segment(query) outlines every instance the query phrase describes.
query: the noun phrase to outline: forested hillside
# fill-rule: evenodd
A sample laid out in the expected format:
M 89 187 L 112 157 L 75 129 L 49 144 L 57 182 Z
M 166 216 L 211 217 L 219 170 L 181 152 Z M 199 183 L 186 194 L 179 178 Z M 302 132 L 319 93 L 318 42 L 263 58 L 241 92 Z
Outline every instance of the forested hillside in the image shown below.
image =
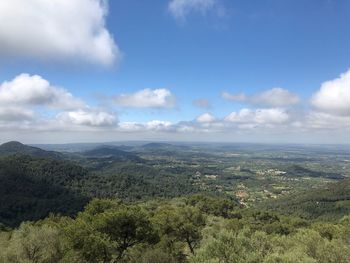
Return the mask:
M 328 184 L 326 188 L 322 189 L 313 189 L 281 198 L 275 201 L 270 201 L 265 203 L 265 208 L 276 210 L 286 214 L 295 214 L 308 219 L 317 219 L 332 220 L 340 218 L 346 214 L 350 214 L 350 179 L 345 179 L 339 182 Z
M 323 262 L 350 262 L 350 180 L 347 173 L 347 163 L 342 155 L 330 158 L 327 162 L 333 166 L 323 167 L 320 161 L 324 156 L 323 152 L 310 159 L 285 150 L 259 153 L 245 150 L 240 154 L 219 147 L 183 146 L 159 143 L 134 146 L 98 146 L 91 150 L 72 153 L 62 153 L 50 152 L 16 143 L 10 143 L 0 147 L 5 149 L 0 161 L 0 263 L 19 262 L 55 263 L 134 262 L 152 263 L 175 262 Z
M 88 200 L 88 199 L 77 192 L 72 190 L 74 184 L 88 175 L 86 170 L 72 163 L 50 159 L 37 158 L 23 155 L 8 156 L 0 159 L 0 222 L 9 225 L 15 225 L 27 220 L 37 220 L 47 216 L 50 212 L 55 213 L 61 213 L 67 215 L 72 215 L 81 210 Z
M 135 204 L 127 204 L 119 200 L 97 199 L 90 202 L 76 218 L 54 216 L 32 223 L 23 223 L 17 230 L 3 230 L 0 234 L 0 263 L 15 262 L 90 262 L 94 263 L 107 262 L 163 263 L 168 262 L 277 262 L 325 262 L 343 263 L 350 262 L 350 216 L 346 216 L 339 220 L 329 223 L 310 221 L 293 216 L 283 216 L 270 212 L 249 211 L 239 207 L 231 200 L 219 198 L 211 198 L 200 195 L 164 201 L 152 201 Z
M 0 156 L 7 156 L 15 154 L 30 155 L 30 156 L 41 157 L 57 159 L 59 159 L 63 157 L 64 156 L 60 153 L 52 151 L 46 151 L 39 148 L 26 145 L 23 144 L 19 142 L 13 141 L 0 145 Z
M 37 220 L 45 217 L 51 212 L 66 215 L 73 215 L 82 210 L 83 206 L 94 197 L 113 198 L 120 198 L 127 201 L 132 201 L 156 198 L 168 198 L 198 192 L 197 188 L 192 186 L 187 176 L 177 175 L 162 171 L 146 164 L 144 160 L 133 153 L 126 152 L 113 147 L 99 147 L 93 150 L 86 152 L 80 157 L 71 156 L 35 148 L 14 142 L 0 145 L 3 155 L 0 159 L 0 222 L 6 225 L 14 226 L 25 220 Z M 57 156 L 64 157 L 57 160 Z

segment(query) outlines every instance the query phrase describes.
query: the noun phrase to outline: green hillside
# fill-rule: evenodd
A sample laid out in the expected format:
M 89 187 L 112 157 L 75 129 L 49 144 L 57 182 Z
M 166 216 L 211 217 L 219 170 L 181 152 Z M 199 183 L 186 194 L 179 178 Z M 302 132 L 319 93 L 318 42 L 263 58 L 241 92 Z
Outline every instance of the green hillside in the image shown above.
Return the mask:
M 37 158 L 21 155 L 16 155 L 12 156 L 0 158 L 0 222 L 9 225 L 15 225 L 27 220 L 37 220 L 46 216 L 50 213 L 58 213 L 68 215 L 72 215 L 81 210 L 88 200 L 77 192 L 72 190 L 72 187 L 76 181 L 80 180 L 87 175 L 87 171 L 80 167 L 69 162 L 50 159 Z
M 265 203 L 265 208 L 272 209 L 288 214 L 295 214 L 310 219 L 320 219 L 329 220 L 338 219 L 345 215 L 350 213 L 350 179 L 345 179 L 336 183 L 329 183 L 325 189 L 312 189 L 295 194 L 286 196 L 275 201 L 270 201 Z
M 64 156 L 62 154 L 57 152 L 51 151 L 46 151 L 39 148 L 26 145 L 23 144 L 19 142 L 13 141 L 0 145 L 0 156 L 6 156 L 16 154 L 30 155 L 31 156 L 49 158 L 60 159 Z

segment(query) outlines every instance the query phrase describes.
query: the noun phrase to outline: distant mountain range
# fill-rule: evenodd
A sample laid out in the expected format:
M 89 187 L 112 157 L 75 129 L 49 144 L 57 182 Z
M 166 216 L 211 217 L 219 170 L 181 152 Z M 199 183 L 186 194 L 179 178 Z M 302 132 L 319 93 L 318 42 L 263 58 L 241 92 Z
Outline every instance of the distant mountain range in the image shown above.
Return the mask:
M 96 158 L 112 158 L 115 160 L 124 161 L 141 162 L 143 161 L 137 154 L 132 152 L 126 151 L 132 149 L 132 147 L 122 146 L 114 146 L 104 145 L 95 148 L 91 150 L 86 151 L 82 153 L 85 157 Z
M 131 146 L 127 146 L 123 145 L 119 146 L 107 145 L 101 145 L 89 150 L 84 151 L 78 154 L 83 156 L 87 158 L 111 158 L 116 161 L 123 161 L 140 162 L 145 161 L 136 154 L 137 153 L 130 151 L 134 148 Z M 40 148 L 27 145 L 21 143 L 16 141 L 12 141 L 0 145 L 0 156 L 21 155 L 28 155 L 34 157 L 56 159 L 56 160 L 67 159 L 70 153 L 65 154 L 60 152 L 44 150 Z
M 75 153 L 63 153 L 52 151 L 47 151 L 36 147 L 25 145 L 19 142 L 13 141 L 0 145 L 0 221 L 8 224 L 21 222 L 23 220 L 34 220 L 44 217 L 50 212 L 55 212 L 65 214 L 73 214 L 81 208 L 89 198 L 104 196 L 134 199 L 153 196 L 175 196 L 180 194 L 196 192 L 197 188 L 192 185 L 186 173 L 169 170 L 164 166 L 159 169 L 152 162 L 152 158 L 146 158 L 159 153 L 163 156 L 179 156 L 185 160 L 192 158 L 198 154 L 189 146 L 164 143 L 148 143 L 143 145 L 131 146 L 100 145 L 92 149 Z M 342 174 L 313 171 L 299 165 L 293 164 L 288 171 L 292 177 L 309 177 L 342 180 L 336 183 L 328 184 L 324 189 L 311 189 L 282 197 L 274 201 L 270 200 L 262 205 L 265 209 L 277 211 L 288 214 L 295 214 L 308 219 L 334 219 L 350 213 L 350 178 L 344 178 Z M 204 152 L 197 156 L 204 158 L 208 153 Z M 68 205 L 71 201 L 74 205 Z
M 150 148 L 152 149 L 163 148 L 174 147 L 174 145 L 167 143 L 148 143 L 143 145 L 139 148 L 150 149 Z
M 0 223 L 10 226 L 16 226 L 26 220 L 38 220 L 45 217 L 50 213 L 66 215 L 75 215 L 92 198 L 112 198 L 116 197 L 127 200 L 137 200 L 158 197 L 172 197 L 197 192 L 197 188 L 192 185 L 187 175 L 175 174 L 153 167 L 149 161 L 138 156 L 139 152 L 135 151 L 134 147 L 103 145 L 87 151 L 71 153 L 63 153 L 48 151 L 35 147 L 25 145 L 19 142 L 8 142 L 0 146 Z
M 0 145 L 0 156 L 6 156 L 18 154 L 34 156 L 35 157 L 41 157 L 46 158 L 61 159 L 63 158 L 63 154 L 57 152 L 51 151 L 46 151 L 39 148 L 26 145 L 16 141 L 11 141 Z
M 161 152 L 165 152 L 163 151 L 169 152 L 169 151 L 173 152 L 180 151 L 178 150 L 183 151 L 190 150 L 191 148 L 191 147 L 184 145 L 177 144 L 163 143 L 149 143 L 136 147 L 134 147 L 134 151 L 149 152 L 154 152 L 152 151 Z
M 106 146 L 100 146 L 90 150 L 84 152 L 83 155 L 87 156 L 102 157 L 118 156 L 131 155 L 135 155 L 131 153 L 121 149 L 117 146 L 110 146 L 104 145 Z

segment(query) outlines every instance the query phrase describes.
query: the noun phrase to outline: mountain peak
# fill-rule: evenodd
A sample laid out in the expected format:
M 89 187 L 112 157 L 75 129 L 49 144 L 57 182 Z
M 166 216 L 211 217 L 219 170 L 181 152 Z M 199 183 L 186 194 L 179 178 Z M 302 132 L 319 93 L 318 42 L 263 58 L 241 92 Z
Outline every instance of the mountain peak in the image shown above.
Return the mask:
M 4 145 L 12 145 L 10 144 L 15 145 L 25 145 L 18 141 L 10 141 L 8 142 L 1 144 Z
M 16 141 L 10 141 L 5 143 L 4 142 L 1 146 L 0 144 L 0 148 L 4 149 L 6 148 L 10 149 L 19 148 L 25 147 L 25 145 L 20 142 Z
M 59 153 L 46 151 L 39 148 L 23 144 L 17 141 L 10 141 L 1 145 L 0 146 L 0 155 L 5 155 L 22 154 L 40 157 L 60 158 L 60 154 Z

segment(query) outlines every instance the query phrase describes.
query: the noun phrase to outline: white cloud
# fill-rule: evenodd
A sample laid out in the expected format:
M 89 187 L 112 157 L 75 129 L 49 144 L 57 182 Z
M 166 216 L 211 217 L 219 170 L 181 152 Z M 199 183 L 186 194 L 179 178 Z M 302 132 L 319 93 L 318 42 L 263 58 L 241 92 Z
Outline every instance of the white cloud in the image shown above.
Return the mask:
M 217 118 L 210 114 L 206 113 L 198 117 L 194 121 L 186 122 L 180 122 L 172 125 L 171 131 L 176 131 L 180 133 L 192 132 L 199 133 L 219 133 L 226 136 L 244 131 L 245 132 L 254 130 L 255 133 L 263 132 L 264 134 L 271 133 L 275 134 L 283 131 L 283 133 L 295 124 L 294 119 L 285 110 L 277 108 L 270 108 L 268 109 L 259 109 L 255 110 L 249 109 L 243 109 L 237 112 L 233 112 L 224 118 Z
M 176 128 L 177 131 L 181 133 L 194 132 L 196 130 L 195 127 L 194 127 L 191 125 L 184 123 L 179 123 Z
M 34 113 L 33 111 L 21 108 L 14 107 L 10 107 L 2 108 L 0 105 L 0 122 L 15 122 L 20 121 L 29 120 L 33 119 L 35 114 Z
M 347 131 L 350 127 L 350 116 L 333 115 L 328 113 L 315 111 L 310 111 L 305 117 L 305 119 L 302 125 L 302 127 L 306 129 L 321 130 L 340 130 L 347 129 Z
M 172 130 L 174 125 L 171 122 L 167 121 L 155 120 L 153 120 L 145 123 L 129 122 L 123 122 L 119 124 L 119 129 L 120 131 L 131 132 L 153 131 L 159 132 Z
M 296 104 L 300 101 L 300 98 L 295 94 L 285 89 L 281 88 L 273 88 L 260 93 L 258 93 L 250 96 L 243 93 L 231 94 L 227 92 L 223 92 L 222 95 L 223 98 L 230 101 L 248 103 L 248 104 L 264 106 L 281 107 Z
M 21 74 L 13 79 L 0 84 L 0 134 L 23 133 L 39 138 L 41 133 L 59 137 L 61 132 L 68 134 L 89 134 L 97 140 L 106 134 L 110 135 L 111 140 L 121 135 L 136 139 L 143 138 L 175 138 L 196 139 L 203 138 L 214 139 L 218 138 L 222 139 L 243 138 L 267 138 L 272 141 L 278 136 L 282 138 L 292 138 L 317 141 L 319 138 L 340 141 L 339 137 L 347 139 L 350 131 L 350 114 L 348 97 L 350 70 L 337 79 L 323 83 L 320 89 L 312 98 L 312 103 L 317 108 L 310 110 L 305 110 L 301 108 L 261 107 L 244 108 L 233 112 L 226 116 L 214 116 L 207 112 L 189 121 L 171 122 L 167 120 L 153 120 L 146 122 L 118 122 L 117 115 L 102 108 L 91 107 L 81 100 L 75 97 L 67 89 L 55 87 L 42 77 L 37 75 Z M 116 97 L 116 103 L 122 106 L 145 108 L 169 108 L 175 106 L 175 97 L 168 89 L 146 89 L 130 94 L 123 94 Z M 272 91 L 259 93 L 259 95 L 248 96 L 244 94 L 236 94 L 234 98 L 253 102 L 266 103 L 266 94 L 280 94 L 275 96 L 282 98 L 281 92 L 273 89 Z M 270 100 L 268 104 L 277 104 Z
M 58 114 L 57 119 L 60 122 L 66 124 L 80 125 L 87 126 L 93 126 L 97 127 L 110 126 L 116 125 L 117 121 L 117 117 L 113 115 L 106 112 L 93 110 L 76 110 L 78 111 L 73 111 L 65 112 Z
M 56 60 L 67 59 L 76 59 L 83 61 L 105 65 L 111 65 L 115 60 L 120 58 L 121 54 L 112 37 L 105 26 L 105 19 L 107 12 L 106 1 L 100 0 L 12 0 L 8 1 L 0 1 L 0 55 L 21 56 L 38 59 L 52 59 Z
M 122 94 L 115 97 L 114 100 L 117 105 L 125 107 L 146 108 L 171 108 L 175 106 L 176 102 L 175 96 L 167 89 L 146 89 L 130 94 Z
M 200 108 L 208 109 L 211 108 L 211 105 L 209 101 L 205 99 L 196 99 L 198 100 L 193 100 L 192 104 L 197 107 Z
M 322 111 L 337 115 L 346 116 L 350 116 L 350 70 L 349 70 L 343 74 L 341 74 L 339 78 L 322 83 L 320 90 L 312 96 L 311 102 L 313 106 Z
M 230 101 L 236 101 L 241 102 L 246 100 L 246 95 L 243 93 L 232 94 L 228 92 L 222 92 L 222 98 L 223 98 Z
M 43 106 L 43 105 L 59 109 L 73 109 L 86 106 L 81 100 L 76 98 L 69 92 L 61 88 L 53 87 L 48 81 L 37 75 L 22 74 L 15 77 L 12 81 L 4 82 L 0 85 L 0 107 L 3 107 L 7 105 L 19 105 L 24 106 L 28 105 L 37 106 Z
M 117 117 L 113 114 L 108 113 L 102 110 L 90 107 L 83 101 L 75 97 L 65 89 L 52 86 L 49 82 L 40 76 L 36 75 L 20 74 L 12 80 L 3 82 L 0 86 L 0 127 L 6 127 L 10 124 L 16 123 L 20 129 L 43 130 L 50 130 L 54 131 L 63 130 L 71 130 L 81 126 L 99 127 L 116 126 L 117 122 Z
M 172 125 L 172 123 L 168 121 L 153 120 L 151 121 L 146 123 L 145 125 L 146 129 L 156 131 L 165 131 L 170 129 Z
M 171 13 L 174 17 L 176 19 L 180 21 L 181 21 L 185 20 L 187 15 L 192 12 L 198 12 L 202 14 L 204 14 L 209 11 L 213 9 L 217 3 L 217 0 L 171 0 L 169 3 L 168 8 Z
M 144 128 L 145 127 L 141 124 L 134 122 L 122 122 L 118 125 L 119 130 L 125 132 L 133 132 L 142 131 Z
M 215 117 L 209 113 L 205 113 L 201 115 L 196 118 L 196 121 L 200 123 L 211 123 L 215 121 Z
M 232 122 L 242 123 L 263 124 L 281 124 L 285 123 L 289 121 L 290 117 L 286 111 L 281 109 L 276 108 L 273 108 L 269 109 L 259 109 L 255 110 L 247 109 L 243 109 L 238 112 L 233 112 L 228 115 L 225 119 L 225 121 Z

